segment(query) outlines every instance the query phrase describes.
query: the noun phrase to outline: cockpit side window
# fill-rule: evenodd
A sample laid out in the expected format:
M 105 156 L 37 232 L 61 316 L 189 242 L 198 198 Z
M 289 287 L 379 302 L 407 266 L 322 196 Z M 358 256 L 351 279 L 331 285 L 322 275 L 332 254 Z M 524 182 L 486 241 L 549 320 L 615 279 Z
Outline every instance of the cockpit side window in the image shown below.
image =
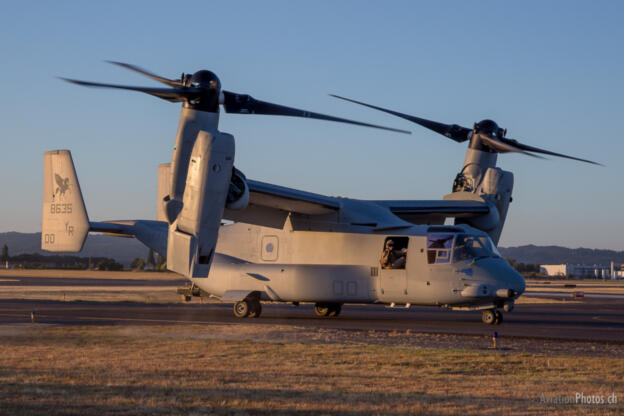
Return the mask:
M 488 237 L 463 234 L 459 234 L 456 239 L 453 254 L 453 260 L 454 262 L 472 259 L 474 258 L 493 257 L 500 257 L 500 256 L 494 245 Z
M 380 261 L 381 269 L 405 269 L 407 257 L 407 249 L 409 238 L 407 237 L 388 237 L 385 239 Z
M 491 239 L 487 236 L 480 236 L 482 237 L 478 237 L 481 242 L 486 249 L 492 253 L 490 254 L 494 257 L 502 257 L 501 253 L 499 251 L 496 246 Z
M 428 264 L 441 263 L 449 263 L 451 258 L 451 248 L 455 234 L 439 234 L 429 234 L 427 237 L 427 258 Z

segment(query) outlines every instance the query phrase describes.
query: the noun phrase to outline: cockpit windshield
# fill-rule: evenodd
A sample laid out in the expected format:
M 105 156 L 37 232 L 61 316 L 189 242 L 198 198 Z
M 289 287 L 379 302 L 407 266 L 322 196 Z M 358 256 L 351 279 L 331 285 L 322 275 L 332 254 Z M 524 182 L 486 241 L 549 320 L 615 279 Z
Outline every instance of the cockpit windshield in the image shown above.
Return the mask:
M 464 233 L 436 233 L 427 234 L 427 258 L 428 264 L 435 264 L 455 262 L 470 260 L 488 257 L 501 257 L 501 255 L 492 241 L 487 235 L 475 235 Z
M 453 262 L 489 257 L 501 257 L 499 252 L 491 240 L 488 236 L 481 236 L 466 234 L 457 234 L 453 250 Z

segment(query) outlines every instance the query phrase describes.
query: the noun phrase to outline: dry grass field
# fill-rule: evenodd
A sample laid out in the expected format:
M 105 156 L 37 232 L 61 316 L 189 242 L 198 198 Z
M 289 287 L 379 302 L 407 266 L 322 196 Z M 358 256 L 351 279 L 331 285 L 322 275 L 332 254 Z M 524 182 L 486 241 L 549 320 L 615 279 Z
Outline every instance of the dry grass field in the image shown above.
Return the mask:
M 337 329 L 300 328 L 292 325 L 204 324 L 184 324 L 173 325 L 69 326 L 18 324 L 0 325 L 0 415 L 134 415 L 207 414 L 258 415 L 289 414 L 397 415 L 602 414 L 624 413 L 624 352 L 621 345 L 501 337 L 498 350 L 487 349 L 491 342 L 488 337 L 445 334 L 420 334 L 407 331 L 345 331 Z M 175 291 L 177 275 L 166 273 L 0 270 L 0 299 L 36 299 L 176 303 L 181 301 Z M 575 399 L 576 394 L 604 396 L 616 394 L 620 403 L 615 406 L 552 403 Z M 561 302 L 563 300 L 523 298 L 519 303 Z M 37 285 L 23 286 L 17 278 L 40 278 Z M 59 276 L 72 280 L 64 285 L 47 284 Z M 84 286 L 88 279 L 108 279 L 93 286 Z M 148 280 L 169 282 L 153 286 Z
M 624 359 L 582 356 L 553 356 L 484 349 L 460 350 L 394 346 L 252 341 L 214 338 L 205 326 L 161 327 L 72 327 L 26 325 L 0 327 L 0 415 L 80 415 L 257 414 L 262 415 L 285 414 L 403 415 L 414 414 L 444 415 L 465 414 L 610 414 L 624 411 L 623 406 L 546 404 L 541 402 L 542 394 L 548 400 L 573 396 L 577 393 L 607 396 L 614 392 L 624 402 Z

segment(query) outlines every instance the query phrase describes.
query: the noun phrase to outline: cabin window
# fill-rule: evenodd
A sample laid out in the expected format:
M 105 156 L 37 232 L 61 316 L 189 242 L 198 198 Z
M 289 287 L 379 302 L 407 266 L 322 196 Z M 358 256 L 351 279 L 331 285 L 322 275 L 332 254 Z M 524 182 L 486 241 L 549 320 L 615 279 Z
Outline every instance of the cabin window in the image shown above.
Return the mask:
M 380 260 L 381 269 L 405 269 L 407 254 L 407 249 L 409 238 L 407 237 L 388 237 L 384 240 L 384 244 Z
M 428 264 L 441 263 L 449 263 L 451 258 L 451 251 L 454 235 L 455 234 L 429 234 L 427 237 L 427 258 Z
M 279 241 L 277 236 L 272 235 L 262 236 L 261 256 L 262 260 L 267 261 L 277 261 L 279 252 Z

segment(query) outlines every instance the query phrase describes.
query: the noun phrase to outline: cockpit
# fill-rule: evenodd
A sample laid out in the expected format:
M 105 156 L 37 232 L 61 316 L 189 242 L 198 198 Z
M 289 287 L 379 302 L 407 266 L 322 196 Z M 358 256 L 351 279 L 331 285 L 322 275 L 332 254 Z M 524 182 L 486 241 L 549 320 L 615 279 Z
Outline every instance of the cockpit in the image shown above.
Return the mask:
M 436 234 L 427 235 L 427 258 L 429 264 L 458 262 L 489 257 L 502 257 L 492 241 L 487 235 L 475 235 L 466 233 L 448 234 Z

